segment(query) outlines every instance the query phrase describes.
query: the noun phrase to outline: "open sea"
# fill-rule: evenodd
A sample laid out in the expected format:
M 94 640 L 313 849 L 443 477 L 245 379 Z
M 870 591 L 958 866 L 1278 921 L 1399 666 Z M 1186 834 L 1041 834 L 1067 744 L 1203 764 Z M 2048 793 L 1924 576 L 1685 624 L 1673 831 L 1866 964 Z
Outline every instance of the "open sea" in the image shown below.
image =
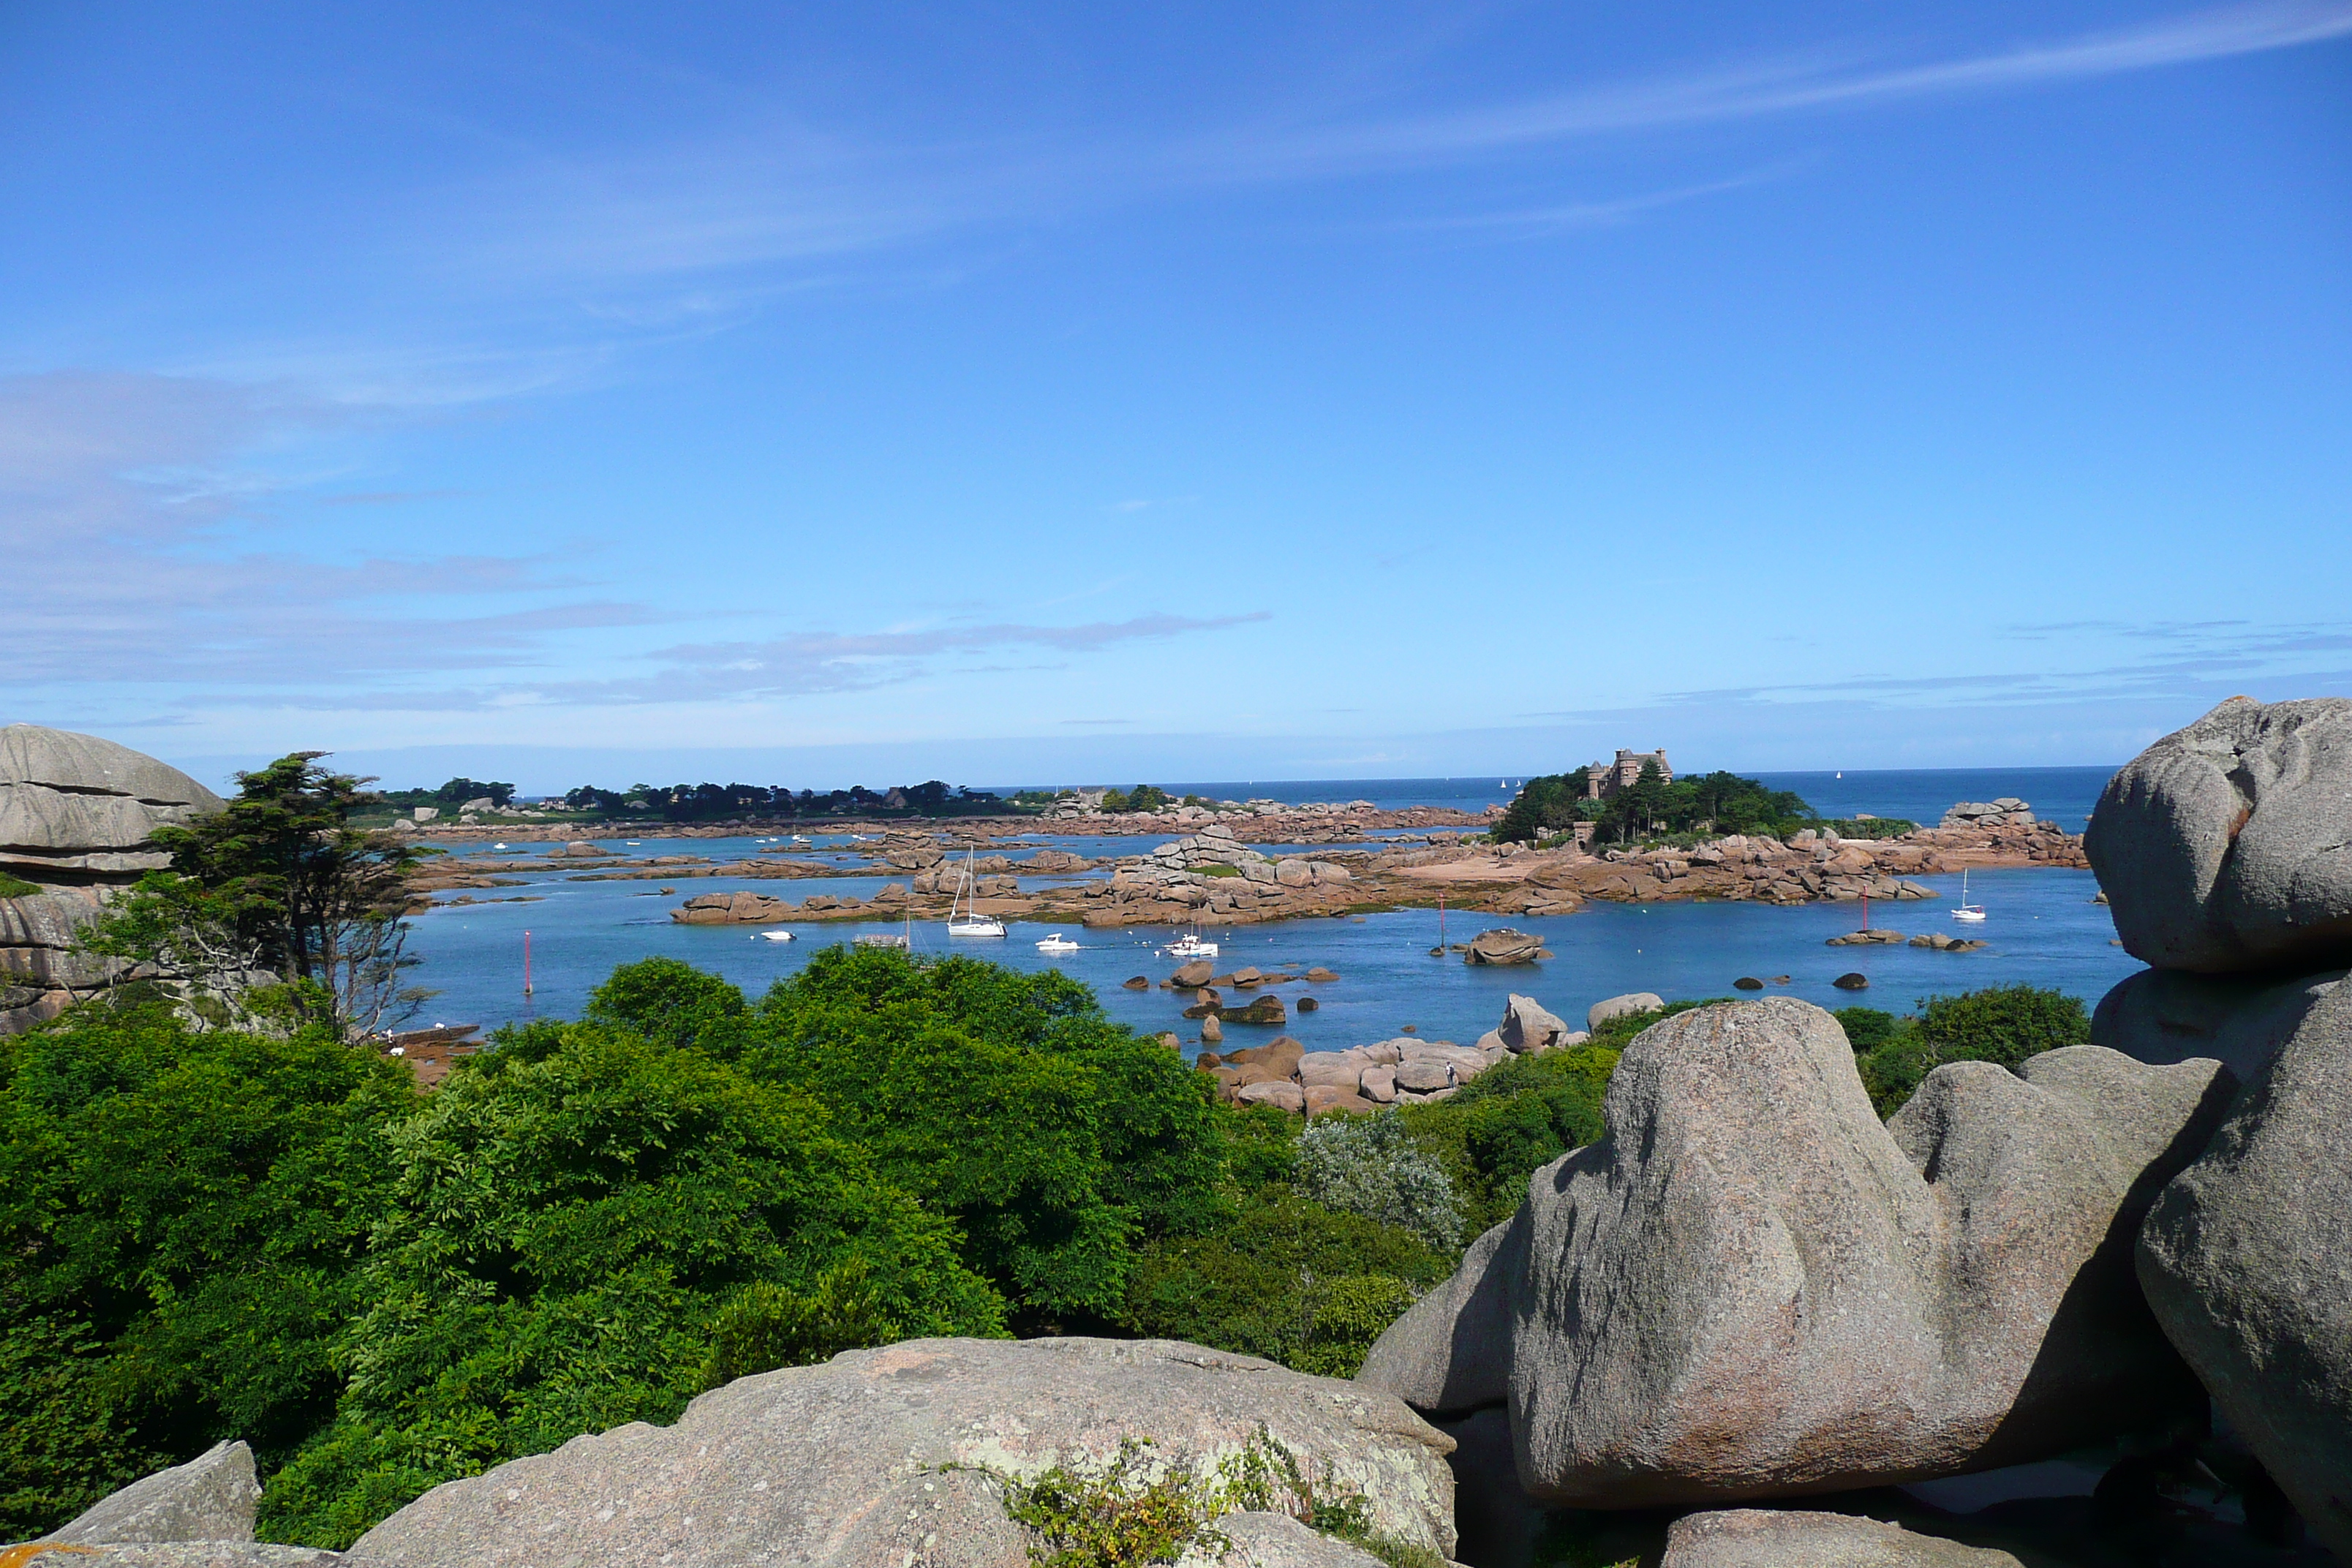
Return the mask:
M 1852 904 L 1775 908 L 1741 903 L 1597 904 L 1571 916 L 1512 918 L 1510 923 L 1541 935 L 1555 957 L 1533 966 L 1488 969 L 1428 954 L 1441 938 L 1461 942 L 1503 918 L 1422 910 L 1209 930 L 1223 948 L 1218 968 L 1326 965 L 1341 976 L 1335 984 L 1273 987 L 1292 1011 L 1283 1031 L 1227 1026 L 1229 1047 L 1289 1033 L 1313 1049 L 1339 1048 L 1414 1029 L 1424 1037 L 1470 1041 L 1497 1023 L 1509 993 L 1527 993 L 1578 1026 L 1591 1002 L 1630 991 L 1653 991 L 1670 1000 L 1737 995 L 1735 978 L 1789 979 L 1766 988 L 1832 1006 L 1861 1003 L 1905 1013 L 1928 995 L 2021 983 L 2061 989 L 2091 1003 L 2141 965 L 2122 952 L 2089 871 L 2035 868 L 1972 873 L 1970 896 L 1988 909 L 1985 952 L 1956 955 L 1907 947 L 1831 948 L 1824 942 L 1859 923 Z M 620 964 L 655 954 L 677 957 L 733 981 L 753 996 L 805 964 L 814 952 L 866 931 L 904 929 L 897 922 L 804 923 L 793 942 L 766 942 L 748 928 L 677 926 L 668 912 L 689 895 L 749 888 L 800 899 L 813 893 L 871 895 L 889 878 L 865 874 L 779 884 L 723 876 L 679 880 L 667 896 L 646 881 L 586 881 L 562 868 L 520 875 L 525 885 L 475 896 L 530 900 L 441 907 L 415 918 L 410 951 L 424 960 L 413 979 L 439 992 L 415 1023 L 478 1023 L 578 1016 L 591 990 Z M 1953 801 L 2014 795 L 2078 832 L 2111 770 L 2085 768 L 1765 774 L 1772 787 L 1795 789 L 1824 815 L 1903 816 L 1932 824 Z M 1177 934 L 1172 928 L 1066 929 L 1081 951 L 1048 958 L 1034 943 L 1057 928 L 1015 922 L 1003 941 L 958 939 L 954 950 L 1025 969 L 1057 968 L 1091 986 L 1113 1017 L 1146 1033 L 1174 1029 L 1196 1051 L 1197 1026 L 1183 1022 L 1176 993 L 1120 989 L 1130 975 L 1163 979 L 1176 965 L 1156 951 Z M 1226 797 L 1481 805 L 1501 797 L 1498 779 L 1217 783 L 1183 787 Z M 1920 878 L 1949 900 L 1872 906 L 1872 923 L 1912 933 L 1957 930 L 1946 911 L 1958 878 Z M 598 840 L 631 858 L 688 851 L 718 859 L 751 858 L 761 846 L 753 838 L 677 840 Z M 1082 838 L 1040 832 L 1028 840 L 1093 855 L 1144 853 L 1160 838 Z M 912 931 L 918 953 L 949 951 L 941 925 L 919 922 Z M 1867 991 L 1840 992 L 1830 982 L 1849 971 L 1869 977 Z M 535 994 L 522 994 L 524 932 L 530 932 Z M 800 857 L 851 856 L 837 836 Z M 1296 1011 L 1303 994 L 1318 997 L 1318 1012 Z

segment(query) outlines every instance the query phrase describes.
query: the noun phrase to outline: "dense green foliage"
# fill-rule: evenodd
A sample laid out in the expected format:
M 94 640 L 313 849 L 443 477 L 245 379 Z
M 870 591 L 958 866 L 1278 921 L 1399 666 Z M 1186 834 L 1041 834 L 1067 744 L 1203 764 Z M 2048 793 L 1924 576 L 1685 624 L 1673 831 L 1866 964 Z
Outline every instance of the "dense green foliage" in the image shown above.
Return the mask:
M 1819 820 L 1809 805 L 1792 792 L 1772 790 L 1755 780 L 1721 771 L 1664 782 L 1654 762 L 1645 763 L 1639 780 L 1602 800 L 1587 800 L 1585 770 L 1528 779 L 1491 835 L 1498 841 L 1528 841 L 1565 829 L 1580 819 L 1596 823 L 1595 836 L 1601 840 L 1625 842 L 1654 833 L 1686 834 L 1705 825 L 1715 833 L 1784 836 Z
M 593 1024 L 522 1028 L 457 1073 L 394 1134 L 393 1194 L 358 1281 L 366 1307 L 338 1342 L 337 1366 L 347 1381 L 337 1420 L 272 1485 L 268 1506 L 285 1539 L 347 1540 L 388 1509 L 439 1481 L 629 1420 L 671 1421 L 701 1386 L 715 1319 L 746 1285 L 761 1282 L 820 1290 L 824 1273 L 852 1259 L 871 1271 L 881 1316 L 910 1333 L 1001 1333 L 1003 1301 L 957 1258 L 953 1226 L 886 1179 L 814 1095 L 766 1084 L 702 1050 L 679 1048 Z
M 1919 1000 L 1919 1015 L 1905 1018 L 1867 1007 L 1843 1008 L 1835 1014 L 1856 1053 L 1857 1068 L 1881 1117 L 1890 1116 L 1909 1100 L 1927 1073 L 1946 1062 L 1985 1059 L 2013 1069 L 2032 1055 L 2090 1041 L 2090 1020 L 2080 1000 L 2061 992 L 2020 985 Z
M 0 1539 L 26 1539 L 158 1465 L 182 1461 L 224 1436 L 250 1440 L 267 1466 L 280 1461 L 333 1411 L 340 1385 L 331 1348 L 362 1300 L 353 1272 L 385 1207 L 394 1162 L 385 1133 L 414 1108 L 408 1073 L 313 1027 L 279 1040 L 224 1032 L 192 1033 L 162 1008 L 78 1008 L 47 1029 L 0 1043 Z
M 422 788 L 377 792 L 377 799 L 402 806 L 431 805 L 445 810 L 455 810 L 473 801 L 488 798 L 494 805 L 505 806 L 512 801 L 516 788 L 511 783 L 478 781 L 462 776 L 451 779 L 434 790 Z
M 10 899 L 39 895 L 43 890 L 40 886 L 23 879 L 5 871 L 0 871 L 0 899 Z
M 1157 785 L 1139 784 L 1129 791 L 1108 790 L 1099 805 L 1103 812 L 1151 812 L 1160 810 L 1171 805 L 1171 797 Z
M 853 816 L 928 817 L 1003 814 L 1010 804 L 992 792 L 952 786 L 935 780 L 877 792 L 859 786 L 824 793 L 804 789 L 796 794 L 787 786 L 705 783 L 661 786 L 639 783 L 619 791 L 591 785 L 578 786 L 561 798 L 563 808 L 599 816 L 681 822 Z
M 730 1378 L 916 1334 L 1086 1331 L 1176 1337 L 1260 1354 L 1318 1374 L 1352 1374 L 1377 1335 L 1456 1265 L 1461 1242 L 1512 1213 L 1532 1172 L 1601 1132 L 1601 1102 L 1620 1050 L 1658 1014 L 1612 1021 L 1584 1046 L 1502 1062 L 1445 1101 L 1307 1127 L 1280 1110 L 1216 1106 L 1207 1079 L 1162 1046 L 1113 1025 L 1081 985 L 961 958 L 919 963 L 893 950 L 833 949 L 756 1001 L 720 979 L 664 959 L 616 970 L 579 1021 L 509 1029 L 425 1097 L 402 1068 L 298 1020 L 278 1037 L 190 1027 L 160 1005 L 94 1004 L 0 1047 L 0 1517 L 9 1535 L 31 1536 L 141 1474 L 234 1435 L 254 1442 L 268 1479 L 265 1535 L 338 1546 L 429 1485 L 628 1420 L 670 1421 L 697 1392 Z M 1854 1007 L 1839 1015 L 1880 1109 L 1890 1111 L 1936 1062 L 1974 1058 L 2010 1064 L 2087 1033 L 2079 1003 L 2020 987 L 1923 1003 L 1916 1019 Z

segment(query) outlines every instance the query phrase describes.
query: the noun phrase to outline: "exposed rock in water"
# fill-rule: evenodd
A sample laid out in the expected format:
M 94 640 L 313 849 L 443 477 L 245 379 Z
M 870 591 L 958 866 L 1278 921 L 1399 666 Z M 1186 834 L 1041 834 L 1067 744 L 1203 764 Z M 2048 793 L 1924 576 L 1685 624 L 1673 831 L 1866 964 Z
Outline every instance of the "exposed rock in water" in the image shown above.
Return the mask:
M 1536 1173 L 1515 1229 L 1480 1241 L 1486 1271 L 1422 1302 L 1376 1344 L 1364 1376 L 1403 1394 L 1491 1394 L 1496 1369 L 1437 1360 L 1440 1354 L 1493 1355 L 1496 1278 L 1511 1323 L 1507 1377 L 1523 1481 L 1540 1499 L 1582 1508 L 1717 1501 L 1881 1484 L 2031 1460 L 2195 1410 L 2202 1394 L 2158 1331 L 2131 1280 L 2126 1237 L 2155 1187 L 2200 1147 L 2231 1087 L 2212 1062 L 2151 1068 L 2094 1046 L 2049 1052 L 2011 1071 L 1978 1061 L 1939 1067 L 1890 1125 L 1878 1122 L 1835 1020 L 1809 1004 L 1780 998 L 1699 1008 L 1653 1026 L 1627 1049 L 1606 1094 L 1604 1139 Z
M 1542 948 L 1540 938 L 1509 928 L 1496 928 L 1481 933 L 1472 941 L 1465 953 L 1465 963 L 1472 964 L 1514 965 L 1531 963 L 1552 955 Z
M 1169 984 L 1172 988 L 1192 989 L 1206 985 L 1214 974 L 1213 966 L 1204 960 L 1193 960 L 1179 967 L 1171 977 Z
M 2233 697 L 2191 725 L 2150 745 L 2108 782 L 2084 841 L 2126 951 L 2158 967 L 2215 973 L 2320 969 L 2352 965 L 2352 841 L 2347 841 L 2347 799 L 2352 799 L 2352 700 L 2331 698 L 2268 704 Z
M 1857 991 L 1869 988 L 1869 977 L 1858 972 L 1849 972 L 1836 977 L 1832 983 L 1837 988 L 1849 991 Z
M 2352 1562 L 2352 1158 L 2347 1158 L 2346 1129 L 2352 1126 L 2352 985 L 2323 986 L 2203 1153 L 2164 1189 L 2139 1235 L 2137 1275 L 2158 1320 L 2224 1413 L 2315 1533 L 2341 1558 Z
M 1148 991 L 1151 985 L 1147 976 L 1139 975 L 1130 978 L 1122 983 L 1122 988 L 1130 991 Z

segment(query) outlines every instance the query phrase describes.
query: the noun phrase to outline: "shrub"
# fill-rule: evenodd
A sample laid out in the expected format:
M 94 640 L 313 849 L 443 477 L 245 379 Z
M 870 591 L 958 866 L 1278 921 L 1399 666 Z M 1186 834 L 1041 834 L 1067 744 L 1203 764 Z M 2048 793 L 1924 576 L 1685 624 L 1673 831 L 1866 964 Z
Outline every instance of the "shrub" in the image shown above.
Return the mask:
M 384 1208 L 391 1166 L 384 1135 L 416 1102 L 406 1069 L 347 1047 L 318 1026 L 281 1038 L 188 1029 L 163 1006 L 75 1009 L 52 1027 L 0 1043 L 0 1539 L 34 1537 L 152 1469 L 186 1460 L 225 1436 L 250 1440 L 266 1466 L 283 1457 L 332 1411 L 340 1385 L 330 1357 L 333 1337 L 362 1303 L 351 1274 Z
M 2017 985 L 1921 1000 L 1916 1030 L 1921 1040 L 1931 1048 L 1937 1062 L 1974 1059 L 1995 1062 L 2012 1069 L 2030 1057 L 2048 1050 L 2090 1042 L 2090 1020 L 2080 999 L 2054 990 Z
M 715 1324 L 746 1285 L 766 1282 L 822 1298 L 826 1274 L 856 1258 L 872 1277 L 867 1322 L 894 1333 L 1002 1333 L 1002 1300 L 956 1259 L 952 1225 L 880 1176 L 810 1094 L 763 1084 L 698 1050 L 661 1046 L 595 1023 L 500 1032 L 501 1047 L 466 1063 L 394 1137 L 390 1203 L 360 1277 L 367 1308 L 338 1339 L 336 1362 L 348 1381 L 334 1423 L 272 1481 L 263 1505 L 271 1540 L 339 1546 L 427 1487 L 631 1420 L 672 1421 L 702 1384 Z
M 1888 1042 L 1905 1025 L 1905 1021 L 1885 1011 L 1864 1006 L 1851 1006 L 1834 1010 L 1832 1015 L 1840 1024 L 1853 1050 L 1858 1054 L 1873 1051 Z
M 1327 1115 L 1307 1127 L 1298 1143 L 1297 1188 L 1303 1195 L 1328 1208 L 1411 1231 L 1435 1251 L 1453 1252 L 1460 1248 L 1462 1220 L 1454 1184 L 1444 1170 L 1414 1143 L 1402 1121 L 1392 1112 L 1365 1117 Z
M 824 1271 L 805 1292 L 763 1279 L 740 1287 L 719 1310 L 711 1330 L 711 1350 L 702 1378 L 705 1388 L 715 1388 L 740 1377 L 784 1367 L 815 1364 L 848 1350 L 894 1342 L 907 1336 L 871 1284 L 870 1270 L 862 1258 L 854 1258 Z
M 37 896 L 45 890 L 38 885 L 23 879 L 5 871 L 0 871 L 0 899 L 12 899 Z
M 1139 1335 L 1186 1340 L 1255 1355 L 1321 1375 L 1351 1376 L 1373 1341 L 1416 1296 L 1451 1273 L 1454 1258 L 1433 1251 L 1410 1231 L 1323 1207 L 1278 1184 L 1246 1194 L 1233 1219 L 1208 1235 L 1161 1238 L 1140 1247 L 1118 1326 Z

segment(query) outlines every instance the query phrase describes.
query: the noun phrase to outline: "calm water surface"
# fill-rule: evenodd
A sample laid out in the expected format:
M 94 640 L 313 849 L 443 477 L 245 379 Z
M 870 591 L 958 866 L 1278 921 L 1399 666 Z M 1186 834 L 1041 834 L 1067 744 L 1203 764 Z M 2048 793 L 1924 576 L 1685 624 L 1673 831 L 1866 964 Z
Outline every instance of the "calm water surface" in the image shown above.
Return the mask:
M 1325 964 L 1342 977 L 1334 984 L 1275 987 L 1292 1009 L 1286 1031 L 1314 1048 L 1335 1048 L 1391 1036 L 1411 1024 L 1425 1037 L 1467 1041 L 1496 1024 L 1509 992 L 1528 993 L 1576 1025 L 1591 1001 L 1633 990 L 1654 991 L 1668 998 L 1732 995 L 1736 977 L 1791 977 L 1780 990 L 1830 1006 L 1863 1002 L 1901 1012 L 1924 996 L 2020 982 L 2061 989 L 2092 1002 L 2139 965 L 2112 943 L 2114 929 L 2088 871 L 2039 868 L 1972 873 L 1969 890 L 1991 918 L 1972 932 L 1992 942 L 1986 952 L 1956 955 L 1907 947 L 1829 948 L 1824 940 L 1859 923 L 1855 905 L 1781 909 L 1734 903 L 1595 905 L 1576 915 L 1510 921 L 1542 936 L 1556 957 L 1532 967 L 1492 969 L 1428 955 L 1441 934 L 1437 910 L 1211 930 L 1223 947 L 1219 967 Z M 534 901 L 443 907 L 415 918 L 411 950 L 425 960 L 415 979 L 439 991 L 418 1022 L 498 1024 L 524 1017 L 573 1017 L 615 966 L 651 955 L 673 956 L 724 976 L 754 995 L 804 965 L 815 951 L 864 931 L 903 930 L 899 922 L 801 923 L 792 943 L 761 941 L 749 927 L 681 927 L 668 914 L 687 896 L 747 888 L 799 900 L 816 892 L 869 897 L 891 878 L 871 875 L 777 882 L 723 877 L 680 879 L 667 895 L 646 881 L 580 881 L 559 871 L 520 874 L 527 885 L 476 896 L 527 895 Z M 953 949 L 1029 971 L 1055 967 L 1092 987 L 1112 1016 L 1142 1031 L 1175 1030 L 1197 1049 L 1197 1026 L 1184 1023 L 1175 994 L 1121 990 L 1129 975 L 1163 979 L 1175 965 L 1155 951 L 1176 934 L 1166 927 L 1097 931 L 1015 921 L 1004 941 L 956 940 Z M 752 855 L 761 840 L 602 840 L 632 858 L 687 851 L 723 859 Z M 1935 903 L 1872 904 L 1872 922 L 1915 933 L 1956 928 L 1942 896 Z M 1450 913 L 1444 934 L 1459 942 L 1502 919 Z M 913 927 L 919 954 L 951 950 L 940 921 Z M 1056 928 L 1082 944 L 1080 952 L 1048 959 L 1034 943 Z M 1835 990 L 1830 981 L 1847 971 L 1867 974 L 1872 987 L 1856 994 Z M 530 931 L 535 996 L 522 995 L 523 932 Z M 1228 1044 L 1247 1044 L 1276 1032 L 1229 1026 Z M 1134 854 L 1156 840 L 1120 839 L 1101 846 Z M 1942 895 L 1957 895 L 1957 878 L 1921 878 Z M 1312 1015 L 1297 1012 L 1296 1000 L 1311 993 L 1322 1005 Z

